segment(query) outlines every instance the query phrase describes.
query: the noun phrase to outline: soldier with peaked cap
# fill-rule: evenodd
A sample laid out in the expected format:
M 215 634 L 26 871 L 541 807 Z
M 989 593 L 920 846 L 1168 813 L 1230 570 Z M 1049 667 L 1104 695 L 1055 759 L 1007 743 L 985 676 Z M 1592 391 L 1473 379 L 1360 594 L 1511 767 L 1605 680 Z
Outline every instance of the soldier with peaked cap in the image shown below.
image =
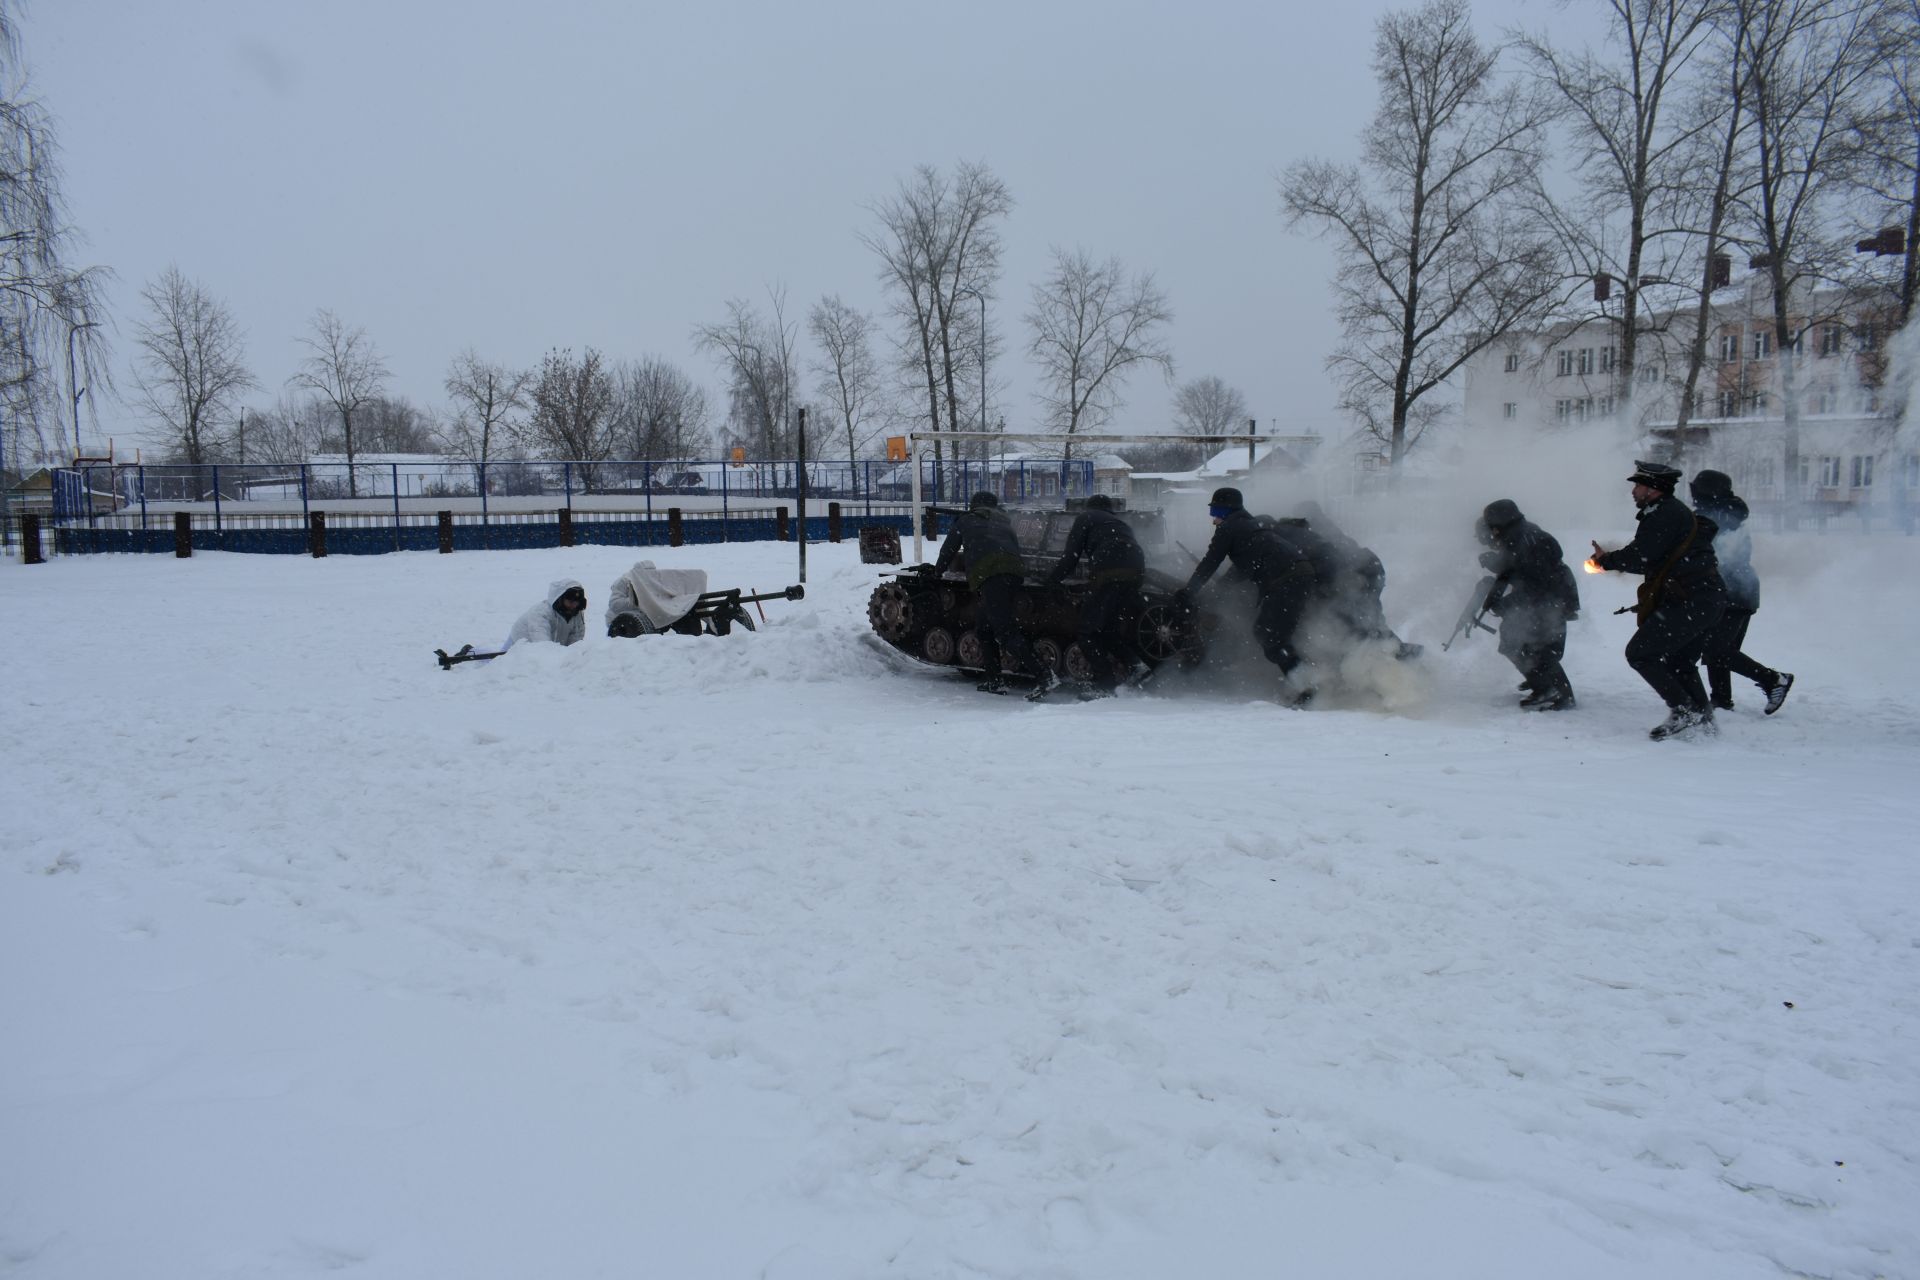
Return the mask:
M 1592 563 L 1600 569 L 1645 575 L 1635 607 L 1638 628 L 1624 651 L 1628 662 L 1669 706 L 1669 717 L 1649 733 L 1656 740 L 1690 733 L 1714 731 L 1712 709 L 1698 667 L 1706 641 L 1726 607 L 1726 595 L 1712 545 L 1717 526 L 1689 509 L 1673 494 L 1682 473 L 1670 466 L 1640 460 L 1629 479 L 1638 511 L 1636 536 L 1624 547 L 1604 552 L 1596 541 Z

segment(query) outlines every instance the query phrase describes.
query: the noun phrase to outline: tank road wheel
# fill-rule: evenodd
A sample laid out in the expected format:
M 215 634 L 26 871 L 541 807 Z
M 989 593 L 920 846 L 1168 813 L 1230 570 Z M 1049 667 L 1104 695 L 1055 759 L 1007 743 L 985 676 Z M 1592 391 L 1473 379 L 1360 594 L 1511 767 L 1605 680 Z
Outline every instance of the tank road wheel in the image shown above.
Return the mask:
M 888 582 L 877 587 L 870 597 L 868 608 L 870 623 L 875 632 L 889 642 L 898 643 L 906 639 L 914 629 L 917 611 L 911 594 L 906 587 L 897 582 Z
M 1179 656 L 1191 645 L 1193 638 L 1191 628 L 1182 621 L 1176 609 L 1171 604 L 1149 603 L 1141 613 L 1136 636 L 1137 645 L 1143 656 L 1156 665 Z
M 957 642 L 958 665 L 964 668 L 981 669 L 985 668 L 984 646 L 978 632 L 972 629 L 968 629 L 960 633 Z
M 952 633 L 944 628 L 937 627 L 930 630 L 923 639 L 921 645 L 922 656 L 929 662 L 942 665 L 952 664 L 955 656 L 956 646 Z
M 1065 677 L 1076 684 L 1086 684 L 1091 682 L 1094 675 L 1093 664 L 1079 643 L 1075 642 L 1067 647 L 1061 659 Z
M 1031 642 L 1036 660 L 1043 664 L 1048 669 L 1058 674 L 1062 668 L 1062 650 L 1059 642 L 1050 637 L 1044 637 Z

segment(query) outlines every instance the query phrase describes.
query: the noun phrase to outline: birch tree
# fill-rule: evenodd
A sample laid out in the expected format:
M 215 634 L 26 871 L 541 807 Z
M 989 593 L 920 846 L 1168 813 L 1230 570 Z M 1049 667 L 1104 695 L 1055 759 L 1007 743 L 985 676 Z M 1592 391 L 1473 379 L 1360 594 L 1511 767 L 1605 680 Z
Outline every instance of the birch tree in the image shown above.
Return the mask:
M 872 317 L 845 303 L 838 295 L 829 295 L 814 306 L 807 321 L 818 354 L 812 368 L 817 380 L 816 387 L 844 440 L 850 466 L 857 468 L 861 448 L 873 435 L 871 423 L 881 391 L 880 373 L 872 346 Z
M 1162 331 L 1173 319 L 1167 299 L 1149 271 L 1131 276 L 1116 256 L 1097 262 L 1083 248 L 1070 251 L 1054 248 L 1051 274 L 1032 289 L 1032 308 L 1025 316 L 1031 335 L 1028 351 L 1039 367 L 1041 383 L 1038 395 L 1048 426 L 1069 436 L 1067 448 L 1071 457 L 1071 437 L 1082 429 L 1103 425 L 1121 403 L 1121 385 L 1137 365 L 1155 366 L 1170 383 L 1175 363 Z
M 171 454 L 196 467 L 215 460 L 223 429 L 237 410 L 239 393 L 258 385 L 246 365 L 243 336 L 226 305 L 172 266 L 141 291 L 149 314 L 134 329 L 139 356 L 134 377 L 139 406 L 154 419 Z
M 333 408 L 339 424 L 348 472 L 348 497 L 358 496 L 353 468 L 357 447 L 355 432 L 356 416 L 369 401 L 380 395 L 389 371 L 383 358 L 360 327 L 349 327 L 330 310 L 320 309 L 310 323 L 309 333 L 298 341 L 308 352 L 289 384 L 316 394 Z
M 1543 127 L 1551 112 L 1541 93 L 1496 78 L 1498 50 L 1483 47 L 1473 33 L 1465 0 L 1431 0 L 1417 9 L 1389 14 L 1377 23 L 1374 62 L 1380 105 L 1362 137 L 1363 159 L 1357 167 L 1310 159 L 1293 165 L 1282 178 L 1281 197 L 1289 226 L 1307 226 L 1333 241 L 1339 261 L 1333 288 L 1343 337 L 1327 361 L 1339 387 L 1341 405 L 1388 448 L 1393 467 L 1444 412 L 1435 395 L 1473 355 L 1541 317 L 1559 285 L 1554 256 L 1531 210 L 1537 203 Z

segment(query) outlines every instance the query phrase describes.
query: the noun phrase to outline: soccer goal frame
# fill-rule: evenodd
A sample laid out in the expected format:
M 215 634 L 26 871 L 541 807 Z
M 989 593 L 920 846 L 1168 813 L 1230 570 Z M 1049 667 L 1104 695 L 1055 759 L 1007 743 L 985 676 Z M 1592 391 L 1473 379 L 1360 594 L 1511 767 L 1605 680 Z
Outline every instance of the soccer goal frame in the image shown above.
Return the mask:
M 1066 434 L 1044 431 L 908 431 L 904 434 L 910 475 L 910 504 L 915 563 L 924 561 L 923 533 L 928 505 L 923 502 L 920 445 L 943 442 L 962 443 L 985 441 L 1046 442 L 1065 450 L 1080 444 L 1189 444 L 1223 446 L 1246 444 L 1250 472 L 1257 458 L 1257 446 L 1261 444 L 1279 444 L 1280 436 L 1252 432 L 1218 435 L 1199 435 L 1156 433 L 1118 434 Z

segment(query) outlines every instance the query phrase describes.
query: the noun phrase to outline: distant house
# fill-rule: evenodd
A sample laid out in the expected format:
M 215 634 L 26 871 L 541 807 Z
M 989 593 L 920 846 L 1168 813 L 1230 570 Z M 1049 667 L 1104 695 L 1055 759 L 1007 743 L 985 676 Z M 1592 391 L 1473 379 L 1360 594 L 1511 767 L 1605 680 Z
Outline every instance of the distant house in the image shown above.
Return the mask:
M 125 503 L 112 490 L 112 469 L 102 467 L 96 477 L 92 471 L 78 473 L 67 471 L 71 488 L 69 509 L 79 512 L 109 513 L 116 510 Z M 9 508 L 14 515 L 29 514 L 49 516 L 54 508 L 54 470 L 42 467 L 26 475 L 8 489 Z
M 1320 436 L 1299 436 L 1268 443 L 1227 447 L 1212 455 L 1197 469 L 1181 472 L 1137 473 L 1132 476 L 1134 495 L 1142 502 L 1158 502 L 1171 493 L 1236 484 L 1252 476 L 1283 475 L 1301 472 L 1321 443 Z

